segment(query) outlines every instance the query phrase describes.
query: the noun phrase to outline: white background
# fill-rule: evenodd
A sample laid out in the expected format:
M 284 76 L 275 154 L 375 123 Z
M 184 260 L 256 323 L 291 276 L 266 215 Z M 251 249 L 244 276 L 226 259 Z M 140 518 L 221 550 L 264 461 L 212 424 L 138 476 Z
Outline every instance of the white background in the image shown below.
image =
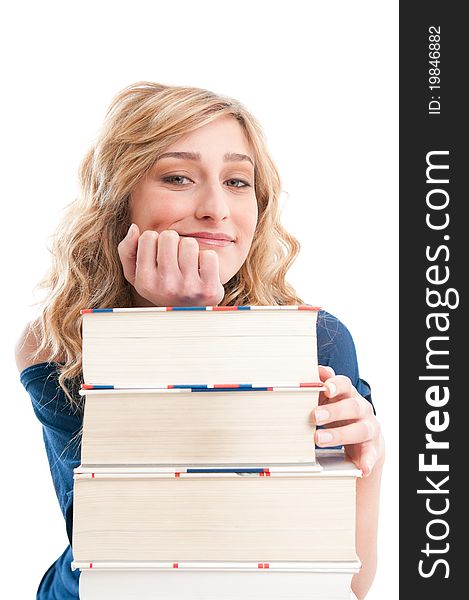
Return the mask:
M 42 575 L 67 546 L 64 522 L 53 489 L 40 426 L 32 410 L 28 394 L 20 384 L 14 361 L 14 343 L 25 323 L 35 314 L 33 288 L 50 263 L 47 245 L 63 210 L 76 196 L 78 165 L 98 130 L 110 100 L 123 87 L 140 80 L 204 87 L 241 100 L 260 120 L 283 180 L 283 224 L 301 242 L 302 250 L 287 278 L 306 302 L 320 305 L 346 323 L 355 340 L 362 376 L 371 383 L 374 401 L 388 444 L 382 491 L 378 572 L 368 600 L 391 600 L 398 597 L 398 452 L 397 275 L 398 201 L 397 190 L 398 98 L 397 63 L 398 57 L 397 2 L 250 1 L 222 2 L 215 0 L 152 2 L 141 0 L 60 2 L 18 2 L 2 12 L 1 52 L 3 59 L 2 105 L 3 231 L 0 237 L 3 275 L 1 362 L 3 369 L 2 472 L 2 539 L 9 554 L 0 585 L 14 589 L 13 598 L 32 599 Z

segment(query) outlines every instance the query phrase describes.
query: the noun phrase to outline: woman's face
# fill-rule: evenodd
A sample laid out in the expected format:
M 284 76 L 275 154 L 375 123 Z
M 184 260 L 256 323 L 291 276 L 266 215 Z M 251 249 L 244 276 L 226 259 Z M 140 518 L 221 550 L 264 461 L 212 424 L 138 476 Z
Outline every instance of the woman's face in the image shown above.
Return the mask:
M 139 228 L 141 233 L 146 230 L 161 232 L 168 229 L 175 230 L 181 236 L 196 237 L 200 250 L 216 250 L 219 260 L 220 282 L 224 284 L 239 271 L 249 252 L 257 222 L 258 212 L 254 184 L 254 154 L 240 124 L 233 117 L 220 117 L 214 121 L 181 138 L 170 146 L 155 163 L 147 175 L 134 189 L 130 198 L 130 218 Z M 195 234 L 213 234 L 230 240 L 202 238 Z

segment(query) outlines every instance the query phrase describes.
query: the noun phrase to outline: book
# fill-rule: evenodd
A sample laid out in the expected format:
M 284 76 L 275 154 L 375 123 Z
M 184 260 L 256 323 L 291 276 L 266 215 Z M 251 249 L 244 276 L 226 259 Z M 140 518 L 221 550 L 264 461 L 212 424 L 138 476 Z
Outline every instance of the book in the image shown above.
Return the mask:
M 356 479 L 361 473 L 341 450 L 315 450 L 311 415 L 324 388 L 319 378 L 316 333 L 317 307 L 303 306 L 223 307 L 162 307 L 82 310 L 84 419 L 80 466 L 74 471 L 73 560 L 71 568 L 80 570 L 80 599 L 84 600 L 164 597 L 168 600 L 191 598 L 230 600 L 235 598 L 339 600 L 351 598 L 351 579 L 361 566 L 355 550 L 355 501 Z
M 318 376 L 316 325 L 318 308 L 307 305 L 296 306 L 172 307 L 90 309 L 82 310 L 82 357 L 84 389 L 115 388 L 157 388 L 180 387 L 222 388 L 227 386 L 248 387 L 293 387 L 322 386 Z
M 261 465 L 267 467 L 278 463 L 315 465 L 314 427 L 310 424 L 310 414 L 318 404 L 319 388 L 271 388 L 263 390 L 229 389 L 224 391 L 182 388 L 176 389 L 94 390 L 79 391 L 85 398 L 81 459 L 82 465 L 205 465 Z
M 289 561 L 356 561 L 355 544 L 355 483 L 360 471 L 342 454 L 324 456 L 320 462 L 322 470 L 318 472 L 281 470 L 270 472 L 183 472 L 157 468 L 114 473 L 110 468 L 97 470 L 77 468 L 74 474 L 75 499 L 74 506 L 73 547 L 75 563 L 95 564 L 100 561 L 223 561 L 260 562 Z
M 107 568 L 82 570 L 80 577 L 80 598 L 88 600 L 102 600 L 109 597 L 115 600 L 128 600 L 133 597 L 142 600 L 153 600 L 157 598 L 172 600 L 242 600 L 351 600 L 350 588 L 352 576 L 359 571 L 359 563 L 324 563 L 274 566 L 270 564 L 268 570 L 262 565 L 255 565 L 251 568 L 231 566 L 189 564 L 185 565 L 149 566 L 137 566 L 107 565 Z

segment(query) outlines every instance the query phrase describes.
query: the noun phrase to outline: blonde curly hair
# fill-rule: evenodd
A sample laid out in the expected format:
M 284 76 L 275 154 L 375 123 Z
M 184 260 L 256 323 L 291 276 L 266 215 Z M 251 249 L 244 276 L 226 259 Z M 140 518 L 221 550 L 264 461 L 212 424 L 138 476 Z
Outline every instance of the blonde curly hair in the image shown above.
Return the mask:
M 279 201 L 281 186 L 278 172 L 268 152 L 262 130 L 257 120 L 236 100 L 204 89 L 147 82 L 139 82 L 126 87 L 111 101 L 99 138 L 85 156 L 79 171 L 79 193 L 77 199 L 69 205 L 52 238 L 51 265 L 47 274 L 34 288 L 47 290 L 38 316 L 32 326 L 39 343 L 35 357 L 46 350 L 51 362 L 58 362 L 59 382 L 72 406 L 79 409 L 80 399 L 76 393 L 78 381 L 82 375 L 82 343 L 80 310 L 84 308 L 132 307 L 131 284 L 125 279 L 117 248 L 130 226 L 128 201 L 132 190 L 164 151 L 180 137 L 222 116 L 231 116 L 240 123 L 253 149 L 255 157 L 255 189 L 258 206 L 258 221 L 249 254 L 239 271 L 224 285 L 225 295 L 220 305 L 273 305 L 304 304 L 284 278 L 300 249 L 299 242 L 283 228 L 280 222 Z

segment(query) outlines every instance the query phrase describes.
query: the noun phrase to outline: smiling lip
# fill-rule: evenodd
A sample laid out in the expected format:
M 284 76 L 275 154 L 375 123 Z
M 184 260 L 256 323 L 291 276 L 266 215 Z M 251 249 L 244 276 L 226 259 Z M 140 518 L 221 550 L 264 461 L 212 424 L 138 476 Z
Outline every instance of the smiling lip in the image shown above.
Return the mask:
M 234 242 L 234 239 L 226 234 L 222 233 L 198 232 L 186 234 L 178 234 L 182 237 L 193 237 L 200 243 L 212 246 L 226 246 Z

